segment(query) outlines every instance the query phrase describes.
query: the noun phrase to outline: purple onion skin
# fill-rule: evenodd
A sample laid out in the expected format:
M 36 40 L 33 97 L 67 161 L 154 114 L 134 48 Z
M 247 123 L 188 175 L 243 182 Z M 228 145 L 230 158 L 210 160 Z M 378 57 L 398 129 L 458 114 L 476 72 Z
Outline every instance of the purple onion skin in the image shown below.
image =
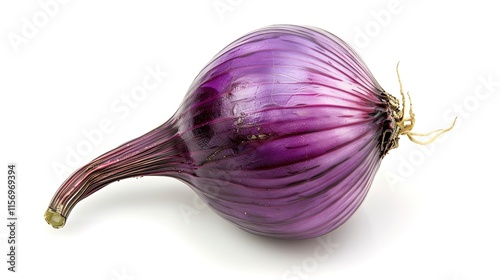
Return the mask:
M 398 135 L 394 117 L 396 108 L 390 102 L 391 96 L 385 92 L 353 49 L 340 39 L 323 30 L 289 25 L 277 25 L 255 31 L 235 41 L 222 50 L 196 77 L 178 110 L 171 119 L 159 127 L 97 158 L 78 170 L 66 180 L 53 197 L 45 217 L 53 227 L 62 227 L 75 204 L 110 183 L 121 179 L 142 176 L 170 176 L 184 181 L 217 213 L 245 230 L 256 234 L 280 238 L 301 239 L 316 237 L 332 231 L 344 223 L 362 203 L 385 154 L 397 145 Z

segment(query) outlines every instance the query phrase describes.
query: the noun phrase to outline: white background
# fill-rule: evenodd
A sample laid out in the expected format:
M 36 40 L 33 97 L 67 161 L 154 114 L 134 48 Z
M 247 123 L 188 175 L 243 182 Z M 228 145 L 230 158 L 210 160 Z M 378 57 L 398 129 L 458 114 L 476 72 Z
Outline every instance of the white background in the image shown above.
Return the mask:
M 498 109 L 500 98 L 500 43 L 498 39 L 499 15 L 492 1 L 412 1 L 408 0 L 344 1 L 250 1 L 245 0 L 169 1 L 2 1 L 0 5 L 0 30 L 1 158 L 4 180 L 0 198 L 0 217 L 6 217 L 6 165 L 15 162 L 18 170 L 18 273 L 7 272 L 7 227 L 0 225 L 1 279 L 195 279 L 379 279 L 422 279 L 433 280 L 500 279 L 500 245 L 500 188 L 498 180 Z M 384 160 L 365 202 L 348 222 L 323 238 L 332 245 L 327 251 L 317 239 L 291 242 L 258 237 L 242 231 L 199 204 L 191 190 L 181 182 L 168 178 L 146 178 L 125 180 L 111 185 L 76 206 L 63 229 L 55 230 L 44 222 L 43 215 L 53 194 L 68 174 L 58 174 L 53 167 L 62 164 L 72 171 L 97 156 L 163 123 L 174 113 L 191 82 L 201 68 L 224 46 L 249 31 L 278 22 L 317 26 L 338 35 L 357 49 L 382 86 L 394 95 L 399 95 L 394 65 L 399 61 L 404 87 L 412 93 L 417 120 L 416 130 L 423 131 L 448 126 L 453 115 L 458 116 L 457 127 L 438 142 L 423 148 L 405 139 Z M 130 105 L 123 102 L 154 67 L 168 73 L 152 91 Z M 94 131 L 104 119 L 111 122 L 112 127 L 85 151 L 76 156 L 70 153 L 87 140 L 84 131 Z M 490 80 L 489 90 L 484 85 L 483 80 Z M 57 3 L 47 9 L 43 3 Z M 188 215 L 179 209 L 191 209 Z

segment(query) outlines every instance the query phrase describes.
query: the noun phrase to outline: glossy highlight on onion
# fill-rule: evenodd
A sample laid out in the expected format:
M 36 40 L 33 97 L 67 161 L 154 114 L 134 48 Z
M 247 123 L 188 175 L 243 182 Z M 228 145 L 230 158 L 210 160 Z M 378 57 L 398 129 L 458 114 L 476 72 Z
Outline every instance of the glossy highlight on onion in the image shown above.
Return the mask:
M 195 79 L 176 113 L 166 122 L 153 130 L 98 157 L 73 173 L 55 193 L 45 214 L 46 221 L 55 228 L 63 227 L 71 211 L 77 203 L 110 183 L 121 179 L 144 176 L 167 176 L 176 178 L 186 183 L 218 214 L 245 230 L 256 234 L 280 238 L 299 239 L 316 237 L 332 231 L 344 223 L 359 207 L 366 195 L 383 158 L 392 149 L 398 146 L 399 136 L 406 135 L 414 142 L 426 144 L 416 138 L 422 136 L 431 141 L 451 128 L 433 131 L 427 134 L 417 134 L 412 131 L 415 120 L 410 100 L 402 93 L 402 104 L 393 96 L 385 92 L 353 49 L 337 37 L 321 29 L 291 25 L 275 25 L 251 32 L 230 44 L 214 57 Z

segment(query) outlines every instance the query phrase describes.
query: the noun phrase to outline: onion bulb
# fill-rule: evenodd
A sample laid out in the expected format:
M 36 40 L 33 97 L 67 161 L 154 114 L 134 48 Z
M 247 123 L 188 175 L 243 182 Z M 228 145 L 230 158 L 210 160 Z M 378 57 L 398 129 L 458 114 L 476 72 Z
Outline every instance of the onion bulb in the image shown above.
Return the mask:
M 125 178 L 147 176 L 169 176 L 183 181 L 219 215 L 247 231 L 260 235 L 292 239 L 312 238 L 332 231 L 349 219 L 364 200 L 382 160 L 389 151 L 397 147 L 400 136 L 406 135 L 413 141 L 424 145 L 452 128 L 441 129 L 425 134 L 419 134 L 412 131 L 415 119 L 410 100 L 401 90 L 401 103 L 380 86 L 362 60 L 350 46 L 337 37 L 321 29 L 290 25 L 274 25 L 250 33 L 231 43 L 213 58 L 196 77 L 175 114 L 159 127 L 98 157 L 74 172 L 55 193 L 45 214 L 46 221 L 55 228 L 62 228 L 75 204 L 111 183 Z M 427 137 L 425 141 L 417 137 Z

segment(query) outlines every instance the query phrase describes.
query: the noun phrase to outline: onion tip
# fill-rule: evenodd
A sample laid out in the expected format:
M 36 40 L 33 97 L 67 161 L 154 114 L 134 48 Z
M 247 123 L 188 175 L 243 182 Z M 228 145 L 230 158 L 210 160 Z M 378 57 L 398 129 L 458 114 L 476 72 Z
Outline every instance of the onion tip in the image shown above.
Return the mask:
M 54 228 L 59 229 L 57 228 L 62 228 L 65 224 L 66 218 L 60 214 L 50 208 L 48 208 L 45 213 L 44 216 L 46 222 Z

